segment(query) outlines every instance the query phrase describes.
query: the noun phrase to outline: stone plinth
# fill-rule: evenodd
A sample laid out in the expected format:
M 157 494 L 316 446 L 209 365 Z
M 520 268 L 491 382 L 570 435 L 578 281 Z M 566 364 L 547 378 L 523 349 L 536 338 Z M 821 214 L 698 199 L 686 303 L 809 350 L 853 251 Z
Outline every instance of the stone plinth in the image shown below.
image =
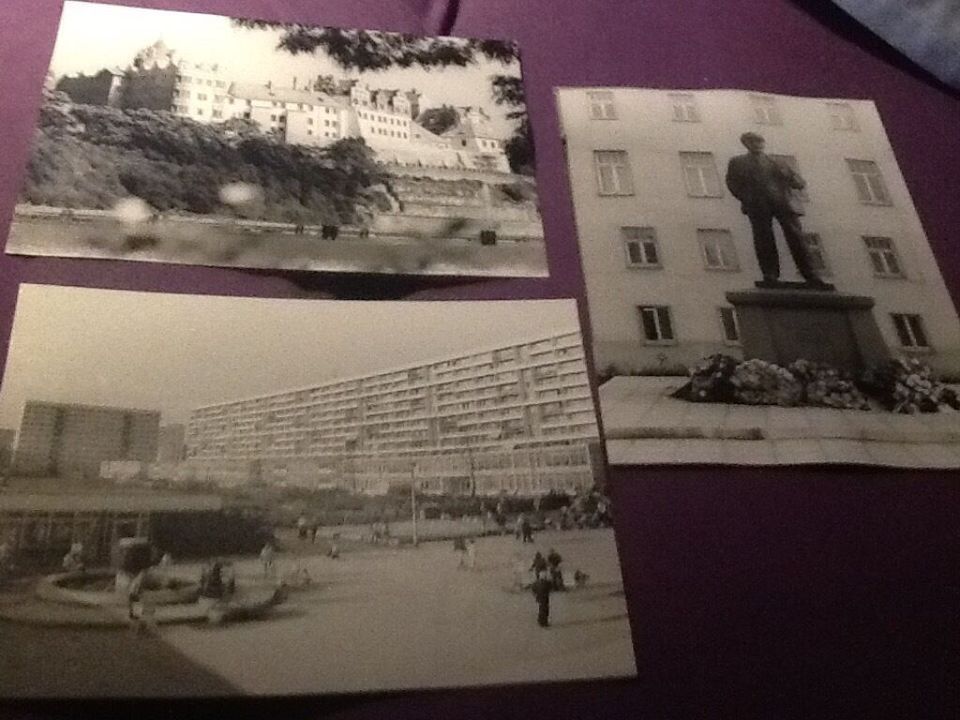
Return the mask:
M 874 301 L 872 297 L 825 291 L 757 288 L 727 293 L 726 297 L 735 308 L 739 324 L 741 341 L 745 358 L 757 358 L 784 366 L 800 358 L 826 363 L 855 373 L 876 363 L 889 359 L 890 354 L 872 312 Z

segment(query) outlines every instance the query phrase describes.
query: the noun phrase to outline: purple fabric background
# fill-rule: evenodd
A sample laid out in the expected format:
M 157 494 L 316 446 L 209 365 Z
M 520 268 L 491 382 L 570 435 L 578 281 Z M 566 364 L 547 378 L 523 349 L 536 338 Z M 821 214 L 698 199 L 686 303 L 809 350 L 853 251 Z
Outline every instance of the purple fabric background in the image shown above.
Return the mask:
M 357 696 L 176 703 L 37 703 L 0 706 L 0 712 L 26 716 L 141 714 L 163 716 L 405 718 L 432 716 L 462 718 L 673 717 L 956 717 L 960 652 L 960 493 L 956 473 L 827 468 L 653 468 L 612 470 L 619 542 L 640 673 L 637 680 Z M 544 280 L 466 281 L 320 276 L 100 261 L 0 257 L 0 348 L 6 348 L 18 282 L 41 282 L 142 290 L 290 297 L 356 294 L 381 297 L 460 298 L 583 297 L 574 225 L 552 94 L 554 85 L 633 85 L 669 88 L 732 87 L 805 95 L 874 98 L 877 103 L 954 300 L 960 299 L 960 183 L 960 99 L 826 3 L 783 0 L 633 0 L 462 0 L 459 9 L 427 0 L 157 0 L 132 4 L 358 27 L 517 38 L 522 44 L 530 109 L 538 148 L 540 189 L 552 277 Z M 60 8 L 57 0 L 1 0 L 0 25 L 0 227 L 7 228 L 25 159 Z

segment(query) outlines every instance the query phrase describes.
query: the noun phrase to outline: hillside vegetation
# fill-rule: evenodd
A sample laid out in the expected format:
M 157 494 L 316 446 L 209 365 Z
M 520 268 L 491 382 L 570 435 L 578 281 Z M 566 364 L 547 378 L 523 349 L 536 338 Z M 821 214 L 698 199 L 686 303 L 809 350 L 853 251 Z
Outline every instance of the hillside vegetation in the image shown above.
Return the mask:
M 24 202 L 70 208 L 111 209 L 122 197 L 137 196 L 159 211 L 225 215 L 286 222 L 355 222 L 364 207 L 386 209 L 390 207 L 388 179 L 373 160 L 373 153 L 361 139 L 344 139 L 322 150 L 293 146 L 248 127 L 206 125 L 165 112 L 146 110 L 122 110 L 105 106 L 70 104 L 61 93 L 50 93 L 42 107 L 38 130 L 22 193 Z M 222 204 L 219 190 L 226 184 L 240 182 L 259 188 L 257 199 L 238 207 Z

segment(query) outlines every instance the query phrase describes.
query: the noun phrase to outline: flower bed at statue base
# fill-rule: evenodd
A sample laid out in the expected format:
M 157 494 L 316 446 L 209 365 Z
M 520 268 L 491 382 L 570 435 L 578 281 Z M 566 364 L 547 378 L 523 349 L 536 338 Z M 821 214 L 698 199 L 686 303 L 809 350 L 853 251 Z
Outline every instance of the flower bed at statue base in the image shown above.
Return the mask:
M 810 406 L 843 409 L 870 410 L 876 405 L 894 413 L 924 413 L 960 410 L 960 399 L 955 391 L 938 381 L 929 367 L 914 359 L 896 359 L 869 369 L 857 376 L 826 364 L 800 359 L 785 367 L 758 359 L 742 361 L 728 355 L 716 354 L 704 359 L 692 369 L 689 381 L 674 393 L 675 397 L 693 402 L 728 403 L 790 407 Z

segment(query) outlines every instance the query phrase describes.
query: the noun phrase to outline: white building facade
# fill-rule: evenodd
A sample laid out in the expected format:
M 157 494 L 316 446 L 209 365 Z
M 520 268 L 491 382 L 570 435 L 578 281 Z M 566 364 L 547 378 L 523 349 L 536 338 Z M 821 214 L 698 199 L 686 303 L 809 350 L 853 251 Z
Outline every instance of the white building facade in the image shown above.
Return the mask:
M 435 134 L 415 121 L 421 111 L 421 95 L 417 90 L 375 89 L 352 82 L 340 82 L 344 94 L 333 94 L 312 89 L 309 83 L 299 86 L 296 80 L 288 87 L 235 82 L 225 77 L 219 66 L 179 61 L 172 96 L 172 112 L 198 122 L 213 123 L 240 118 L 252 121 L 263 131 L 271 133 L 292 144 L 323 147 L 345 138 L 362 138 L 377 154 L 378 161 L 394 165 L 435 167 L 510 173 L 503 140 L 493 136 L 488 115 L 480 107 L 457 108 L 459 123 L 442 135 Z
M 598 432 L 580 333 L 569 333 L 357 378 L 335 381 L 312 387 L 195 409 L 187 427 L 187 457 L 182 477 L 225 484 L 285 483 L 309 487 L 338 486 L 361 494 L 384 494 L 392 485 L 415 483 L 423 492 L 441 494 L 511 495 L 541 495 L 553 491 L 571 492 L 591 487 L 599 479 Z
M 800 98 L 735 91 L 668 91 L 625 88 L 564 88 L 557 91 L 590 312 L 596 368 L 602 372 L 655 372 L 681 369 L 716 351 L 739 356 L 739 326 L 725 293 L 750 288 L 761 276 L 753 248 L 750 224 L 723 181 L 729 159 L 745 152 L 738 137 L 749 130 L 765 136 L 767 153 L 796 168 L 805 180 L 803 223 L 812 257 L 821 275 L 840 292 L 874 297 L 874 315 L 892 355 L 914 355 L 941 371 L 960 373 L 960 324 L 874 103 L 869 101 Z M 778 227 L 777 231 L 783 279 L 799 279 Z

